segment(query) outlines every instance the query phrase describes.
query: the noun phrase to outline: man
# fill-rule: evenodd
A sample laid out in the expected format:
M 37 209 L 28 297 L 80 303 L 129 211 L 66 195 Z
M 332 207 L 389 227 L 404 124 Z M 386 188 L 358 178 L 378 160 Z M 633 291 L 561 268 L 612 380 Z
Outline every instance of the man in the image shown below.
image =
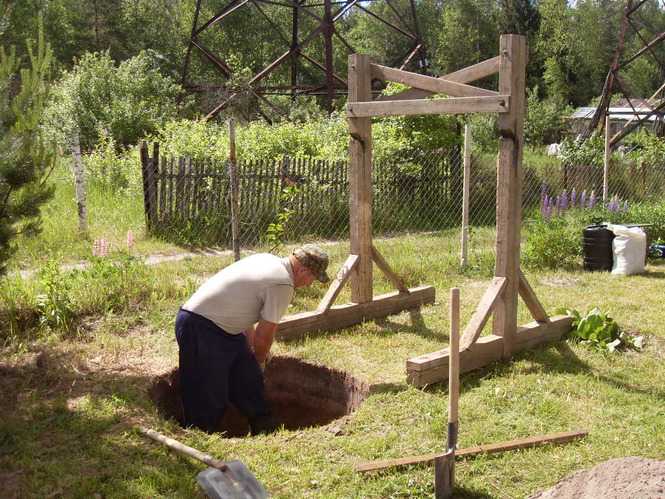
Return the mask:
M 284 259 L 271 254 L 256 254 L 242 259 L 225 268 L 204 283 L 180 309 L 176 319 L 175 329 L 179 350 L 179 367 L 185 426 L 197 427 L 210 433 L 215 430 L 229 402 L 236 406 L 249 420 L 252 434 L 267 433 L 275 430 L 275 424 L 264 396 L 263 370 L 280 320 L 292 299 L 295 288 L 310 286 L 315 279 L 326 283 L 329 279 L 326 270 L 329 257 L 316 245 L 305 245 Z

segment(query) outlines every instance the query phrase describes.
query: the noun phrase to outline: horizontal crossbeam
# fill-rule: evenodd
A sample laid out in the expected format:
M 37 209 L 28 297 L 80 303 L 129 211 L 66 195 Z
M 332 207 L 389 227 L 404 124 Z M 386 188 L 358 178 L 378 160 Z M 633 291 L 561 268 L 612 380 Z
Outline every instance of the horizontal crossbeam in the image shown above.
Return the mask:
M 347 117 L 354 118 L 389 116 L 440 114 L 492 113 L 508 113 L 510 96 L 506 95 L 498 95 L 496 96 L 470 97 L 459 97 L 443 99 L 411 100 L 363 102 L 351 102 L 347 104 Z
M 531 348 L 537 345 L 560 340 L 571 328 L 572 318 L 568 316 L 554 316 L 546 323 L 533 322 L 518 328 L 513 347 L 514 352 Z M 449 357 L 448 348 L 413 358 L 407 360 L 407 382 L 418 387 L 447 380 L 448 375 L 448 365 Z M 460 373 L 468 372 L 485 366 L 493 362 L 498 361 L 503 358 L 503 337 L 496 335 L 481 336 L 470 348 L 460 352 Z
M 452 97 L 496 96 L 497 92 L 461 83 L 418 74 L 375 64 L 371 64 L 370 67 L 372 79 L 377 79 L 405 84 L 406 85 L 433 93 L 439 93 L 448 95 Z
M 375 297 L 372 301 L 364 303 L 352 303 L 333 306 L 324 313 L 316 311 L 312 312 L 305 312 L 285 317 L 280 322 L 277 333 L 277 339 L 292 339 L 300 337 L 307 333 L 318 331 L 330 331 L 342 329 L 366 321 L 381 318 L 424 305 L 433 303 L 435 299 L 435 288 L 431 286 L 422 286 L 415 288 L 410 288 L 408 294 L 397 292 L 389 293 Z

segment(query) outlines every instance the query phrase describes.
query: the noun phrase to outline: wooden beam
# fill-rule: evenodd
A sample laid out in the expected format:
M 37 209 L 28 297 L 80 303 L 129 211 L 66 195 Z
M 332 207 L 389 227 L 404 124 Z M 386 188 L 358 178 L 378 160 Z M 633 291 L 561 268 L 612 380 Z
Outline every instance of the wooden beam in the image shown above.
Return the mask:
M 534 292 L 522 271 L 520 269 L 519 274 L 519 285 L 518 289 L 519 293 L 534 319 L 538 322 L 548 322 L 549 318 L 547 313 Z
M 371 302 L 334 305 L 324 314 L 316 311 L 297 314 L 285 317 L 280 322 L 277 333 L 277 339 L 291 339 L 298 338 L 307 333 L 318 331 L 332 331 L 342 329 L 366 321 L 381 318 L 424 305 L 434 303 L 435 297 L 435 288 L 431 286 L 423 286 L 409 289 L 409 295 L 396 292 L 389 293 L 375 297 Z
M 460 83 L 468 83 L 489 76 L 498 72 L 499 70 L 500 57 L 498 56 L 459 70 L 440 77 L 439 79 Z M 416 89 L 409 89 L 399 93 L 389 96 L 384 95 L 377 98 L 376 101 L 403 99 L 407 100 L 416 99 L 422 99 L 432 95 L 431 91 Z
M 493 333 L 503 337 L 504 358 L 509 358 L 515 346 L 515 337 L 517 326 L 517 307 L 520 261 L 521 199 L 521 173 L 523 141 L 523 126 L 525 110 L 525 70 L 527 53 L 525 37 L 520 35 L 501 35 L 500 40 L 500 52 L 499 93 L 510 95 L 509 112 L 499 116 L 499 128 L 500 138 L 497 170 L 496 247 L 496 257 L 495 276 L 507 278 L 507 287 L 501 295 L 494 309 Z
M 471 97 L 460 97 L 441 99 L 413 100 L 396 100 L 376 102 L 348 102 L 347 107 L 347 118 L 365 118 L 383 116 L 398 116 L 440 114 L 494 113 L 507 113 L 509 108 L 511 98 L 507 95 L 499 95 L 495 96 Z
M 337 274 L 318 306 L 316 311 L 320 313 L 324 313 L 328 311 L 351 274 L 351 272 L 355 267 L 358 261 L 358 255 L 349 255 Z
M 453 97 L 494 96 L 499 95 L 495 91 L 479 88 L 465 84 L 405 71 L 376 64 L 370 64 L 372 78 L 400 83 L 419 89 L 426 90 L 434 94 L 440 93 Z
M 349 116 L 349 131 L 351 138 L 349 149 L 349 171 L 350 239 L 351 253 L 359 256 L 359 261 L 351 277 L 352 302 L 363 303 L 371 302 L 373 293 L 372 266 L 372 147 L 371 120 L 367 118 Z M 371 82 L 368 55 L 352 54 L 349 58 L 348 80 L 349 86 L 348 103 L 371 101 Z
M 533 322 L 518 328 L 515 335 L 514 351 L 516 352 L 561 339 L 572 327 L 572 318 L 568 316 L 555 316 L 547 323 Z M 438 351 L 412 358 L 407 360 L 407 382 L 419 387 L 446 380 L 448 376 L 448 348 Z M 470 348 L 460 353 L 460 373 L 468 372 L 485 366 L 502 358 L 503 348 L 503 337 L 496 335 L 481 336 Z
M 559 444 L 568 443 L 587 436 L 588 432 L 584 430 L 576 431 L 554 433 L 540 436 L 536 436 L 502 442 L 491 444 L 485 444 L 457 450 L 455 455 L 459 457 L 469 457 L 481 454 L 490 454 L 521 449 L 539 447 L 548 444 Z M 372 461 L 361 463 L 355 466 L 355 471 L 360 472 L 369 472 L 393 467 L 432 462 L 438 457 L 442 456 L 443 452 L 436 454 L 430 454 L 393 459 Z
M 400 293 L 409 293 L 408 289 L 401 278 L 391 269 L 388 263 L 375 246 L 372 246 L 372 255 L 373 259 L 377 266 L 391 282 Z
M 499 297 L 506 286 L 506 279 L 501 277 L 495 278 L 488 287 L 480 301 L 470 321 L 464 331 L 461 342 L 461 350 L 466 350 L 476 342 L 489 318 L 496 303 Z

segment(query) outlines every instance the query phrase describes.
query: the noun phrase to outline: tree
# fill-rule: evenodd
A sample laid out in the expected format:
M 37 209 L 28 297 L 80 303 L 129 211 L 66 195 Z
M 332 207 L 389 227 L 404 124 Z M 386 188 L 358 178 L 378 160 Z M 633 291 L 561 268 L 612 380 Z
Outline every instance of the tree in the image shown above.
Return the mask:
M 36 47 L 31 43 L 26 44 L 30 64 L 28 68 L 21 68 L 21 59 L 16 56 L 16 51 L 13 47 L 8 50 L 0 46 L 0 273 L 5 271 L 7 262 L 15 250 L 13 242 L 18 234 L 30 235 L 40 231 L 40 206 L 52 196 L 54 190 L 45 182 L 54 164 L 54 152 L 41 137 L 39 125 L 48 94 L 47 78 L 49 74 L 52 60 L 52 53 L 40 30 Z

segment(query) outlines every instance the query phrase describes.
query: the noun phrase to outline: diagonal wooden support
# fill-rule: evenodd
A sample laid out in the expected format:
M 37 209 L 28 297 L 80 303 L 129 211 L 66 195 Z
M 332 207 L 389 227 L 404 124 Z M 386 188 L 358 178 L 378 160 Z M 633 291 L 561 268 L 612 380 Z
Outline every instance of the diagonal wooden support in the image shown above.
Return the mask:
M 350 254 L 338 272 L 336 277 L 331 284 L 318 306 L 316 311 L 320 313 L 324 313 L 328 311 L 334 302 L 350 275 L 352 270 L 354 269 L 358 261 L 358 255 Z
M 519 272 L 519 284 L 518 289 L 519 293 L 534 319 L 538 322 L 549 322 L 549 317 L 521 270 Z
M 408 294 L 409 290 L 402 280 L 390 267 L 388 263 L 375 246 L 372 246 L 372 257 L 377 266 L 392 283 L 399 292 Z
M 452 97 L 494 96 L 498 95 L 497 92 L 477 87 L 444 79 L 427 76 L 375 64 L 370 64 L 372 78 L 404 84 L 414 88 L 425 90 L 429 92 L 445 94 Z
M 499 56 L 483 61 L 476 64 L 459 70 L 440 77 L 439 79 L 460 83 L 467 83 L 478 80 L 496 73 L 499 71 L 500 57 Z M 399 100 L 422 99 L 431 96 L 432 92 L 426 90 L 416 89 L 408 89 L 391 96 L 385 95 L 377 97 L 376 101 L 393 100 L 401 99 Z
M 462 336 L 460 349 L 462 351 L 466 350 L 474 344 L 478 339 L 491 314 L 496 302 L 506 286 L 506 278 L 502 277 L 495 277 L 485 292 L 478 305 L 470 321 L 466 327 Z

